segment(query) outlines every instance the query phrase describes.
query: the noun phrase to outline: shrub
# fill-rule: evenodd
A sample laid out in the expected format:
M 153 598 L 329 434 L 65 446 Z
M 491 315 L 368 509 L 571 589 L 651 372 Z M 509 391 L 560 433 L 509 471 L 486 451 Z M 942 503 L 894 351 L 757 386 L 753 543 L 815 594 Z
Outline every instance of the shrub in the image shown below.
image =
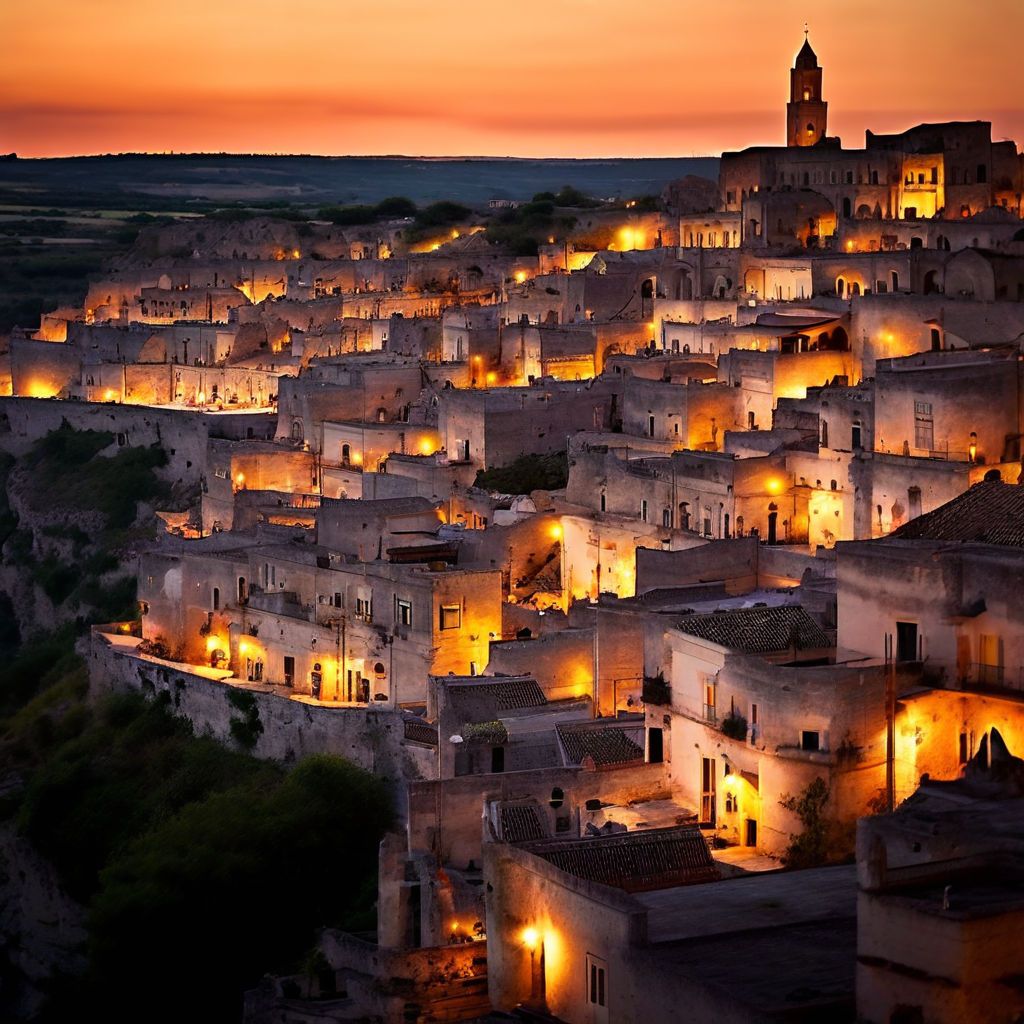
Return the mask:
M 732 739 L 739 740 L 745 740 L 747 735 L 747 720 L 742 716 L 732 711 L 722 719 L 721 726 L 721 730 L 724 735 Z

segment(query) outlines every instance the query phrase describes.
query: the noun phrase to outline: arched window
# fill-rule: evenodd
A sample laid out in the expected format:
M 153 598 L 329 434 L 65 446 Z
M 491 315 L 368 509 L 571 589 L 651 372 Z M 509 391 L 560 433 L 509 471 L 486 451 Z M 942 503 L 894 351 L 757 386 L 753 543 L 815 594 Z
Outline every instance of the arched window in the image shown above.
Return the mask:
M 304 439 L 302 422 L 299 420 L 294 420 L 291 429 L 291 436 L 293 440 L 301 442 Z
M 346 443 L 342 445 L 341 454 L 342 465 L 349 465 L 351 460 L 351 449 L 350 444 Z
M 809 122 L 806 127 L 806 135 L 813 135 L 815 131 L 814 124 Z
M 552 789 L 549 804 L 554 809 L 558 809 L 563 805 L 564 799 L 564 792 L 562 788 L 557 786 Z

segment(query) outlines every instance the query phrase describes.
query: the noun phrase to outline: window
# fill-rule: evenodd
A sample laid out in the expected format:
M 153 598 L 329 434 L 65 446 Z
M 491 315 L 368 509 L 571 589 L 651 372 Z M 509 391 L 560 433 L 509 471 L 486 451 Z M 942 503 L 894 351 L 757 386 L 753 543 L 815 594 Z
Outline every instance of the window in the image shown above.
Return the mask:
M 816 731 L 810 731 L 804 730 L 801 735 L 801 748 L 803 751 L 816 752 L 820 750 L 820 734 Z
M 219 610 L 220 606 L 220 591 L 218 587 L 214 587 L 212 591 L 212 606 L 213 610 Z
M 942 349 L 941 336 L 941 331 L 937 328 L 930 328 L 930 343 L 932 351 L 938 351 Z
M 858 421 L 854 421 L 851 430 L 851 449 L 858 450 L 862 448 L 862 424 Z
M 652 415 L 648 417 L 648 436 L 653 438 L 655 435 L 655 417 Z
M 605 1008 L 607 1007 L 607 967 L 605 961 L 588 953 L 586 958 L 587 974 L 587 1001 L 591 1006 Z
M 606 496 L 606 492 L 602 491 L 600 495 L 600 511 L 605 512 L 607 503 Z
M 755 726 L 759 724 L 759 708 L 757 703 L 751 703 L 750 722 L 751 726 Z
M 642 521 L 646 523 L 648 520 L 648 502 L 646 499 L 642 499 L 640 509 L 640 517 Z
M 372 596 L 358 596 L 356 602 L 355 617 L 367 623 L 372 623 Z
M 663 509 L 662 522 L 663 527 L 668 528 L 672 527 L 672 513 L 671 508 L 667 507 Z
M 289 687 L 293 686 L 295 673 L 295 660 L 293 656 L 284 656 L 283 661 L 284 684 Z
M 934 449 L 934 424 L 932 416 L 932 403 L 915 400 L 914 406 L 915 420 L 915 448 L 930 451 Z
M 396 625 L 412 627 L 412 605 L 411 601 L 395 597 L 395 617 Z
M 916 623 L 896 621 L 896 662 L 909 662 L 916 661 L 918 656 L 918 628 Z
M 703 685 L 703 716 L 705 720 L 712 723 L 716 721 L 716 686 L 715 681 L 706 679 Z
M 461 626 L 461 605 L 444 605 L 440 607 L 439 620 L 439 629 L 444 630 L 459 629 Z
M 828 434 L 828 421 L 823 419 L 820 422 L 820 446 L 827 449 L 829 445 Z

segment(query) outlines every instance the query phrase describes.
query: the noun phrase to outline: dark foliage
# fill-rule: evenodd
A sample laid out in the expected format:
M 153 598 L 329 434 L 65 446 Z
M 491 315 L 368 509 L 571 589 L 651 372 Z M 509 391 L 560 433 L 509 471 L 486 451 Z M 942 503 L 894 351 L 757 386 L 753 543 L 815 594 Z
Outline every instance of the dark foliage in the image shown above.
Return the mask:
M 564 452 L 549 454 L 539 454 L 523 455 L 507 466 L 478 471 L 474 486 L 493 492 L 508 494 L 527 494 L 535 490 L 556 490 L 565 487 L 568 481 L 568 459 Z

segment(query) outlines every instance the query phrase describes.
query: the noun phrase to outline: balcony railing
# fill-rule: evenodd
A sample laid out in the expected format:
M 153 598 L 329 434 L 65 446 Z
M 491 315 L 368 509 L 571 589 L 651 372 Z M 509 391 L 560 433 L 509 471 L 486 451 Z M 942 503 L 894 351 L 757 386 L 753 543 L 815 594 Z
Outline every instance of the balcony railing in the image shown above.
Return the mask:
M 717 711 L 715 705 L 702 704 L 703 712 L 703 716 L 704 720 L 710 723 L 717 723 Z

